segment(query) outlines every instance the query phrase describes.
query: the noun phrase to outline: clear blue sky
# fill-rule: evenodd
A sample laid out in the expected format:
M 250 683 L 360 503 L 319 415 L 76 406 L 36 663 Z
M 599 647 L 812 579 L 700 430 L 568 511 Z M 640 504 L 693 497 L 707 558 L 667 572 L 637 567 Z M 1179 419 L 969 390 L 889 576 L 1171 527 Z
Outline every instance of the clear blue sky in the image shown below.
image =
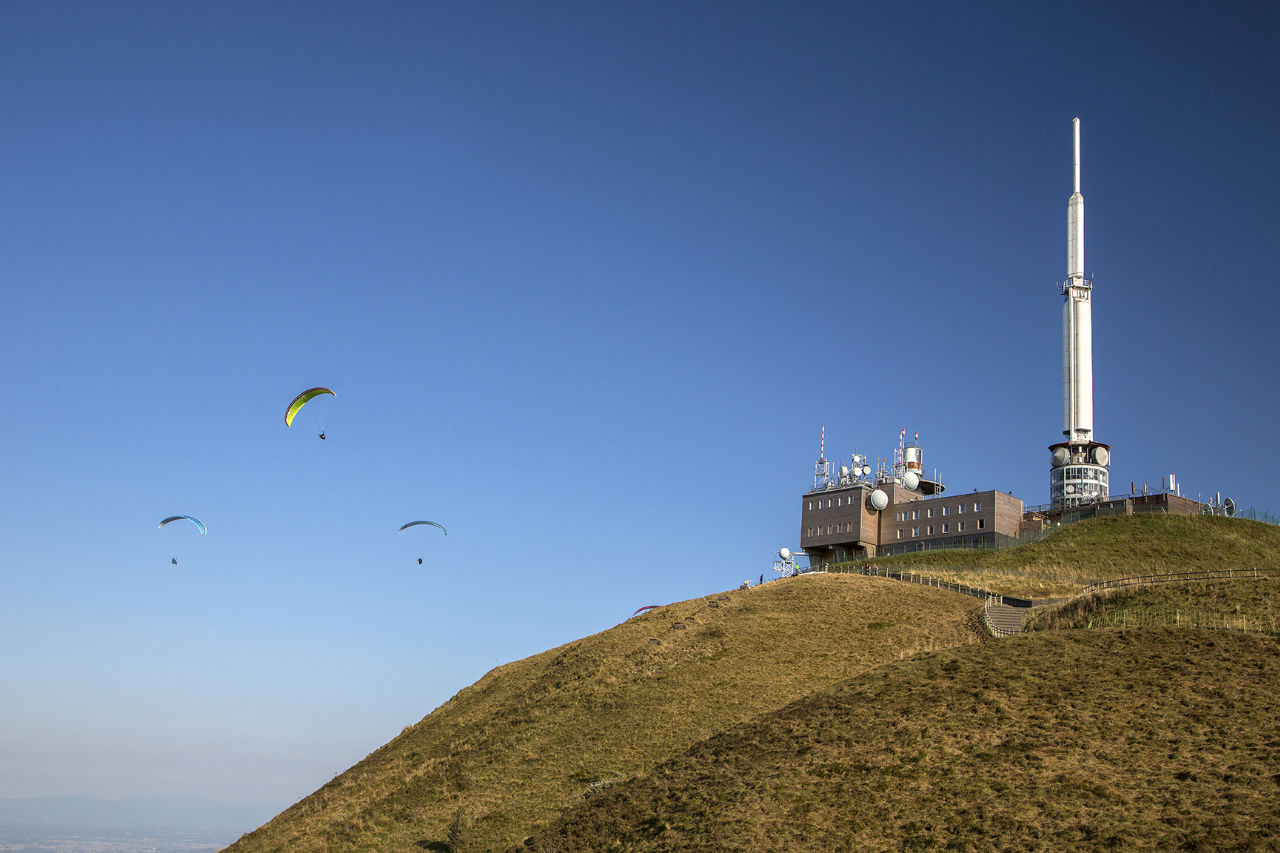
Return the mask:
M 1082 117 L 1088 270 L 1094 277 L 1096 436 L 1114 447 L 1113 492 L 1175 472 L 1185 487 L 1275 512 L 1276 342 L 1280 104 L 1274 4 L 1189 9 L 1161 4 L 884 4 L 714 3 L 20 3 L 0 4 L 0 685 L 0 796 L 164 794 L 289 801 L 309 793 L 495 666 L 613 626 L 639 606 L 712 593 L 768 572 L 772 550 L 798 546 L 800 507 L 825 422 L 828 456 L 888 455 L 906 426 L 952 490 L 1003 488 L 1034 504 L 1048 502 L 1048 445 L 1061 438 L 1060 318 L 1073 116 Z M 306 417 L 286 430 L 284 405 L 310 385 L 327 385 L 323 443 Z M 199 515 L 210 533 L 155 525 L 169 514 Z M 445 523 L 449 534 L 396 528 L 419 517 Z

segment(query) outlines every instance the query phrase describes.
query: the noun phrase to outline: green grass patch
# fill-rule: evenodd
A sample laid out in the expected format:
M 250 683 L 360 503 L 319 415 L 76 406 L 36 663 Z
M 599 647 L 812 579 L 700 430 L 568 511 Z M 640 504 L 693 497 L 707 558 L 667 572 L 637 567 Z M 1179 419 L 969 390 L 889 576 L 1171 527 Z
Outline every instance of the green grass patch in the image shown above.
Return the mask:
M 1166 625 L 1280 633 L 1280 580 L 1269 578 L 1220 581 L 1169 582 L 1099 591 L 1053 607 L 1036 608 L 1023 625 L 1026 631 L 1153 625 Z
M 1206 516 L 1192 517 L 1148 515 L 1087 520 L 1062 527 L 1038 542 L 1006 549 L 963 549 L 928 551 L 875 559 L 880 567 L 896 571 L 911 571 L 948 581 L 1008 595 L 1031 598 L 1049 598 L 1076 594 L 1087 584 L 1133 575 L 1214 569 L 1280 566 L 1280 527 L 1253 521 Z

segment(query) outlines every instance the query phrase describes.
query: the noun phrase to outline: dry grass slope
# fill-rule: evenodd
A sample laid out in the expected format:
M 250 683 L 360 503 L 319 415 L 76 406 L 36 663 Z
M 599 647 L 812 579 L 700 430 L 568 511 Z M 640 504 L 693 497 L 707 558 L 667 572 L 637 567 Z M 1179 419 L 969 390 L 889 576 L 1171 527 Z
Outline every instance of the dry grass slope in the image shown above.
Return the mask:
M 926 653 L 857 676 L 699 744 L 650 773 L 589 799 L 523 846 L 544 853 L 574 851 L 1101 850 L 1256 850 L 1280 848 L 1280 654 L 1274 639 L 1219 631 L 1159 628 L 1041 633 L 959 649 Z
M 595 796 L 726 729 L 798 699 L 817 688 L 919 653 L 965 646 L 979 639 L 970 626 L 977 602 L 963 596 L 884 579 L 847 575 L 813 575 L 669 605 L 582 640 L 497 668 L 354 767 L 227 849 L 236 853 L 257 851 L 400 850 L 501 850 L 550 824 L 566 807 Z

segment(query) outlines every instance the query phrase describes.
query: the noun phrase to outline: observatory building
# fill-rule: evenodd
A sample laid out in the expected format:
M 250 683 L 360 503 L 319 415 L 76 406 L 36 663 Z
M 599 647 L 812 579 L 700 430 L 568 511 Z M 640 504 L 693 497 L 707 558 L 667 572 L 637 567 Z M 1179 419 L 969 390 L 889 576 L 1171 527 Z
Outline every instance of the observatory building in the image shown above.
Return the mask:
M 936 477 L 925 477 L 922 448 L 917 437 L 909 444 L 903 429 L 892 465 L 882 460 L 873 471 L 866 457 L 855 452 L 847 463 L 841 461 L 833 472 L 832 461 L 825 458 L 825 434 L 815 468 L 814 487 L 802 497 L 801 546 L 813 566 L 937 548 L 990 548 L 1018 534 L 1023 511 L 1023 501 L 1007 493 L 991 490 L 944 497 L 945 485 Z
M 1110 447 L 1095 440 L 1093 433 L 1092 341 L 1091 308 L 1092 280 L 1086 277 L 1084 262 L 1084 202 L 1080 187 L 1080 118 L 1073 119 L 1074 134 L 1074 191 L 1068 202 L 1067 259 L 1067 278 L 1061 287 L 1064 298 L 1062 320 L 1063 384 L 1063 433 L 1067 440 L 1051 445 L 1050 507 L 1059 510 L 1106 501 L 1109 495 Z

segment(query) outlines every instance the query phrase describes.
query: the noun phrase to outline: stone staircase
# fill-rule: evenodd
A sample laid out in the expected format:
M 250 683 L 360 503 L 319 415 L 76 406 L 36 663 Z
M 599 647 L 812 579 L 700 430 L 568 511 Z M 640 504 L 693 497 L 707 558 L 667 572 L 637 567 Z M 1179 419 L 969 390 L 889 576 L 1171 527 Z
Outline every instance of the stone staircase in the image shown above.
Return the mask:
M 1004 604 L 988 603 L 985 608 L 986 620 L 993 634 L 1000 636 L 1021 633 L 1023 629 L 1023 621 L 1029 609 L 1024 607 L 1015 607 Z

